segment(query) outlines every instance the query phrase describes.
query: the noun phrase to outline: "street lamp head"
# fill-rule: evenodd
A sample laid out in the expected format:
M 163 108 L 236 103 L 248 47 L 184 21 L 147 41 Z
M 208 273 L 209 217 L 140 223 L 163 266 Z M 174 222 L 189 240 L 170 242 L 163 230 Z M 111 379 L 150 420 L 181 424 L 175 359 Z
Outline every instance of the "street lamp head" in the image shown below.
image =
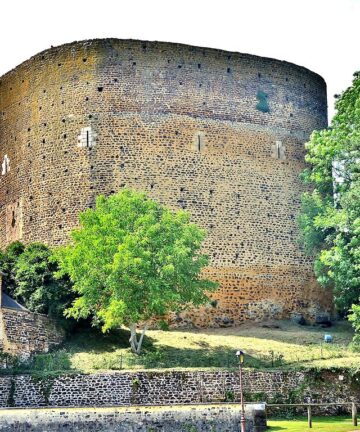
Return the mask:
M 244 352 L 240 350 L 239 349 L 236 353 L 237 358 L 238 356 L 239 363 L 242 363 L 240 364 L 244 363 Z

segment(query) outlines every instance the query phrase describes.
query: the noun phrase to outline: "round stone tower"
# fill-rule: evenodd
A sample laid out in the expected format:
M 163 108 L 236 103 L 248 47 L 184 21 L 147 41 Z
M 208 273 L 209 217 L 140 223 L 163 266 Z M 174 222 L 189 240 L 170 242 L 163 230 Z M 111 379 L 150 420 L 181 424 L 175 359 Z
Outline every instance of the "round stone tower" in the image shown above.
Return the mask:
M 304 144 L 313 130 L 327 127 L 326 84 L 320 76 L 300 66 L 277 60 L 218 50 L 168 43 L 107 39 L 76 42 L 47 50 L 35 56 L 0 78 L 0 159 L 2 163 L 0 181 L 0 248 L 17 239 L 27 242 L 41 241 L 53 246 L 66 242 L 70 231 L 78 224 L 78 213 L 93 204 L 98 193 L 108 195 L 126 187 L 147 192 L 150 197 L 174 209 L 182 208 L 191 212 L 192 220 L 209 232 L 204 247 L 212 260 L 206 275 L 220 282 L 220 288 L 207 307 L 176 318 L 178 324 L 192 323 L 199 326 L 222 326 L 240 323 L 247 319 L 282 318 L 296 311 L 312 317 L 318 310 L 331 310 L 331 296 L 318 286 L 314 278 L 311 259 L 305 256 L 298 244 L 297 218 L 303 186 L 298 176 L 304 168 Z

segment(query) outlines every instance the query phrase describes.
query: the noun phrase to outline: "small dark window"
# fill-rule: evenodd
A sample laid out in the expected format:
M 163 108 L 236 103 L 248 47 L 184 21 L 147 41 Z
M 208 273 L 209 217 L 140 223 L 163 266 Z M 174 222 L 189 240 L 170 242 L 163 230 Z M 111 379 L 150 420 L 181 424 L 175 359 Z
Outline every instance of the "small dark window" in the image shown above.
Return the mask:
M 103 91 L 103 87 L 101 86 L 97 88 L 98 92 L 102 92 Z
M 14 228 L 16 223 L 15 212 L 13 209 L 12 214 L 12 219 L 11 224 L 12 228 Z

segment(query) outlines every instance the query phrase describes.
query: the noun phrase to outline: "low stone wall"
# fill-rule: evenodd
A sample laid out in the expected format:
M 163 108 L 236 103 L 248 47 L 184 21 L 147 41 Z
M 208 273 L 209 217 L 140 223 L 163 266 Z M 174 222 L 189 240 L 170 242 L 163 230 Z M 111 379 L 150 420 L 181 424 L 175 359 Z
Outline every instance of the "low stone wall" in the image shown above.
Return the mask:
M 230 405 L 214 406 L 202 406 L 153 407 L 139 408 L 108 408 L 66 409 L 10 410 L 0 411 L 1 419 L 0 432 L 17 432 L 30 430 L 34 432 L 53 431 L 83 431 L 98 432 L 102 431 L 123 432 L 153 432 L 157 431 L 168 432 L 212 432 L 216 431 L 221 432 L 239 431 L 240 417 L 239 406 Z M 266 430 L 265 410 L 260 407 L 255 408 L 246 406 L 246 432 L 261 432 Z
M 23 358 L 29 357 L 32 353 L 39 352 L 46 352 L 52 347 L 62 342 L 64 335 L 63 330 L 52 320 L 46 316 L 25 310 L 22 310 L 0 307 L 0 346 L 3 351 L 11 354 L 18 355 Z
M 239 401 L 239 378 L 237 372 L 220 371 L 206 372 L 183 372 L 179 371 L 159 372 L 144 371 L 140 372 L 124 372 L 64 375 L 55 377 L 39 378 L 28 375 L 0 376 L 0 407 L 64 407 L 115 406 L 141 404 L 158 405 Z M 306 374 L 302 372 L 265 372 L 244 370 L 244 392 L 246 401 L 264 401 L 270 403 L 302 403 L 310 398 L 314 403 L 325 402 L 337 403 L 352 401 L 360 402 L 360 383 L 353 377 L 346 373 L 324 372 L 320 374 Z

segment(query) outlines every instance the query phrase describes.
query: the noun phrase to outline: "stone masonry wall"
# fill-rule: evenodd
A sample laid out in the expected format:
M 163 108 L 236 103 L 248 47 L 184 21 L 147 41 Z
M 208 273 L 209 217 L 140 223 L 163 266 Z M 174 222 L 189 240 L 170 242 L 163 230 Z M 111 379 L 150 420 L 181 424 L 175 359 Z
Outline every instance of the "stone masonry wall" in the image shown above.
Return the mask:
M 61 343 L 64 337 L 64 331 L 51 319 L 44 315 L 34 313 L 24 310 L 15 310 L 7 308 L 0 308 L 0 344 L 2 351 L 25 358 L 29 357 L 32 353 L 39 352 L 46 352 L 52 347 Z
M 66 242 L 70 231 L 77 225 L 79 212 L 94 205 L 96 194 L 108 195 L 126 187 L 147 192 L 150 197 L 174 209 L 182 208 L 189 211 L 193 221 L 209 232 L 203 249 L 212 259 L 206 274 L 221 283 L 215 296 L 211 306 L 175 319 L 173 325 L 218 326 L 237 324 L 249 319 L 285 318 L 294 310 L 311 318 L 319 310 L 332 310 L 331 295 L 317 286 L 312 269 L 312 260 L 305 256 L 298 244 L 297 218 L 303 186 L 298 176 L 304 168 L 304 144 L 312 131 L 327 126 L 326 85 L 322 78 L 309 70 L 286 62 L 244 54 L 166 43 L 106 39 L 73 43 L 42 52 L 0 78 L 0 159 L 6 169 L 0 180 L 0 248 L 15 240 L 42 241 L 54 246 Z
M 162 372 L 147 372 L 100 373 L 89 375 L 77 374 L 43 378 L 33 377 L 29 375 L 9 376 L 0 376 L 0 407 L 68 407 L 75 406 L 79 407 L 145 404 L 156 405 L 221 402 L 228 401 L 239 401 L 239 377 L 237 372 L 185 372 L 180 371 Z M 312 373 L 294 372 L 274 372 L 244 371 L 244 389 L 246 401 L 285 403 L 293 402 L 302 403 L 307 402 L 309 397 L 314 403 L 360 401 L 359 383 L 347 373 L 324 372 L 314 377 Z
M 212 405 L 204 405 L 206 406 L 158 407 L 135 408 L 131 407 L 123 408 L 56 409 L 24 410 L 2 410 L 1 415 L 0 431 L 19 432 L 30 430 L 34 432 L 53 431 L 89 431 L 98 432 L 102 431 L 123 432 L 153 432 L 157 431 L 168 432 L 236 432 L 240 431 L 240 413 L 239 406 L 229 405 L 216 406 Z M 246 406 L 245 410 L 246 424 L 246 432 L 261 432 L 266 430 L 266 419 L 263 407 Z

